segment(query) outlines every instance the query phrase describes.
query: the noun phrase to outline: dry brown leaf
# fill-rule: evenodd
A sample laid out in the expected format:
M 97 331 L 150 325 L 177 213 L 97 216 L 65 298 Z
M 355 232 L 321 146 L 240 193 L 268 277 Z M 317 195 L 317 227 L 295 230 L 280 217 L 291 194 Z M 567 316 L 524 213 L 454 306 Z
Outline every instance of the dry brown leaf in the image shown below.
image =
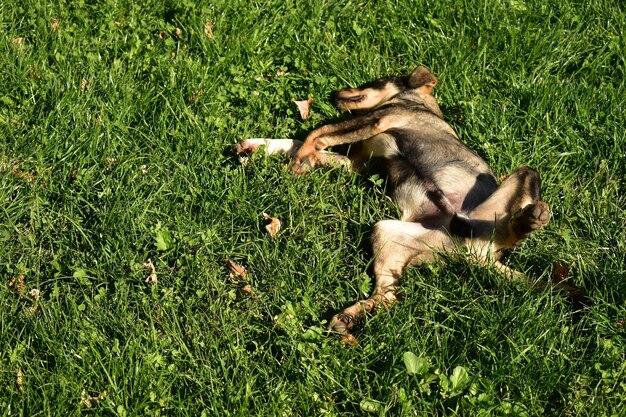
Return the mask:
M 77 179 L 78 172 L 76 168 L 72 168 L 69 175 L 68 176 L 68 180 L 71 184 L 72 183 Z
M 108 396 L 108 390 L 104 390 L 103 392 L 96 396 L 89 396 L 84 388 L 81 393 L 81 402 L 85 407 L 90 408 L 91 408 L 97 405 Z
M 14 165 L 11 170 L 13 176 L 19 179 L 20 179 L 33 183 L 35 182 L 35 175 L 37 175 L 27 171 L 22 171 L 19 165 Z
M 197 90 L 195 90 L 189 95 L 187 99 L 189 103 L 195 103 L 199 97 L 205 95 L 206 91 L 207 90 L 201 89 Z
M 356 346 L 358 343 L 357 339 L 351 334 L 347 334 L 343 336 L 340 341 L 343 343 L 345 343 L 351 346 Z
M 226 259 L 226 264 L 229 269 L 229 277 L 231 281 L 235 284 L 239 284 L 238 278 L 245 279 L 248 274 L 247 270 L 230 259 Z
M 294 99 L 295 100 L 291 100 L 296 104 L 300 113 L 301 117 L 303 120 L 307 119 L 309 115 L 310 105 L 314 102 L 314 98 L 308 98 L 307 100 L 303 100 L 299 101 Z
M 240 288 L 240 293 L 243 295 L 249 296 L 254 294 L 254 291 L 250 284 L 247 284 Z
M 39 315 L 40 311 L 40 309 L 39 305 L 35 305 L 31 306 L 26 310 L 27 314 L 31 316 L 35 316 Z
M 559 283 L 564 281 L 568 279 L 571 268 L 574 266 L 574 263 L 567 265 L 563 262 L 557 259 L 554 263 L 554 269 L 553 267 L 552 277 L 553 281 Z
M 43 76 L 39 70 L 38 66 L 36 65 L 33 67 L 29 67 L 28 72 L 28 77 L 35 80 L 40 80 L 44 77 Z
M 21 121 L 11 118 L 5 118 L 1 116 L 0 117 L 0 123 L 9 123 L 18 126 L 22 126 L 23 123 Z
M 145 283 L 149 285 L 156 285 L 158 281 L 156 271 L 156 269 L 151 259 L 148 259 L 143 265 L 144 268 L 149 270 L 150 272 L 149 276 L 146 278 Z
M 206 37 L 210 40 L 214 40 L 214 36 L 213 31 L 214 25 L 212 22 L 208 21 L 205 25 L 204 29 L 204 33 Z
M 25 278 L 24 274 L 18 274 L 20 275 L 13 277 L 10 281 L 9 279 L 8 286 L 10 287 L 14 287 L 14 288 L 20 295 L 24 293 L 26 287 L 25 282 Z
M 57 18 L 53 18 L 52 25 L 52 30 L 55 31 L 57 30 L 60 22 Z
M 21 392 L 19 393 L 25 394 L 26 392 L 26 388 L 24 385 L 23 378 L 23 374 L 21 369 L 18 369 L 17 372 L 16 378 L 16 382 L 18 389 Z
M 273 217 L 266 213 L 262 213 L 266 223 L 265 227 L 271 237 L 275 237 L 277 235 L 281 228 L 281 221 L 277 218 Z
M 86 79 L 82 79 L 80 88 L 81 92 L 83 92 L 89 89 L 89 83 Z

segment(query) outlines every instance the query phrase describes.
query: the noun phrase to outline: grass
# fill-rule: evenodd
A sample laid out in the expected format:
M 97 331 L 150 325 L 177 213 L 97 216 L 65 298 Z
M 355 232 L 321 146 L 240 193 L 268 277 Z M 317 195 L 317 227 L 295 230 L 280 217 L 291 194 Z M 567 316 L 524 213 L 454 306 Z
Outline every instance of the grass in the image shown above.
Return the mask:
M 619 2 L 558 0 L 331 2 L 170 1 L 9 1 L 0 4 L 0 340 L 0 409 L 3 415 L 162 415 L 201 416 L 416 415 L 619 416 L 626 407 L 626 277 L 625 118 L 626 14 Z M 367 238 L 373 222 L 398 215 L 376 179 L 336 170 L 318 170 L 305 178 L 294 178 L 285 159 L 256 156 L 244 167 L 233 157 L 229 146 L 246 137 L 302 137 L 308 130 L 337 116 L 327 96 L 334 88 L 366 82 L 378 76 L 406 73 L 421 63 L 441 78 L 435 94 L 462 139 L 490 163 L 498 177 L 525 163 L 542 173 L 543 196 L 553 209 L 553 221 L 510 256 L 509 264 L 539 279 L 549 279 L 556 259 L 572 265 L 570 279 L 587 290 L 594 304 L 578 320 L 558 294 L 538 293 L 464 261 L 408 270 L 402 285 L 403 302 L 369 319 L 354 348 L 325 333 L 327 318 L 371 289 Z M 223 264 L 228 258 L 247 268 L 254 295 L 242 294 Z M 263 211 L 281 219 L 284 227 L 275 239 L 263 229 Z M 291 99 L 315 98 L 310 118 L 302 122 Z M 147 286 L 147 259 L 155 265 L 158 283 Z

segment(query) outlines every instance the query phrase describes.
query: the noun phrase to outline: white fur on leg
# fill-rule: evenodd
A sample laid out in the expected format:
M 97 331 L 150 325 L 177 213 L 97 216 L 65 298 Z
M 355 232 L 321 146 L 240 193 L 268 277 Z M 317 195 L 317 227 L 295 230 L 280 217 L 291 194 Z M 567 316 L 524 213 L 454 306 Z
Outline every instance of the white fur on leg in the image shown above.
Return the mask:
M 246 154 L 250 154 L 256 152 L 260 146 L 264 146 L 266 155 L 283 154 L 293 154 L 302 145 L 301 141 L 290 139 L 276 139 L 254 138 L 248 139 L 241 142 L 236 145 L 236 150 L 239 155 Z

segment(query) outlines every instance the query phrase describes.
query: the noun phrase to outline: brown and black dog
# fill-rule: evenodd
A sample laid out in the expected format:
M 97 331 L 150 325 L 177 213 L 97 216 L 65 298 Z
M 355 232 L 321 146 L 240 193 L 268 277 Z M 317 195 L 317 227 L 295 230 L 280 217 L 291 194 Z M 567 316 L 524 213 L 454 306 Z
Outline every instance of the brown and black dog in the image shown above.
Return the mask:
M 304 142 L 287 139 L 247 139 L 236 145 L 237 154 L 242 155 L 254 152 L 263 145 L 267 154 L 286 153 L 294 158 L 293 171 L 298 175 L 317 165 L 343 165 L 360 171 L 371 158 L 383 161 L 391 197 L 402 213 L 401 220 L 383 220 L 375 224 L 372 236 L 376 285 L 371 297 L 342 310 L 331 319 L 330 328 L 341 333 L 349 333 L 356 320 L 380 306 L 391 306 L 396 300 L 396 287 L 405 267 L 435 260 L 439 254 L 458 254 L 462 246 L 477 262 L 494 266 L 511 279 L 523 277 L 521 273 L 512 270 L 500 262 L 506 250 L 515 247 L 532 232 L 546 225 L 550 218 L 549 208 L 542 200 L 539 173 L 525 166 L 518 168 L 499 184 L 487 163 L 462 143 L 453 129 L 445 120 L 432 92 L 438 79 L 425 67 L 418 67 L 409 76 L 382 78 L 355 89 L 342 89 L 335 93 L 336 105 L 340 110 L 354 112 L 353 116 L 342 122 L 326 125 L 312 131 Z M 345 155 L 325 150 L 337 145 L 349 145 Z

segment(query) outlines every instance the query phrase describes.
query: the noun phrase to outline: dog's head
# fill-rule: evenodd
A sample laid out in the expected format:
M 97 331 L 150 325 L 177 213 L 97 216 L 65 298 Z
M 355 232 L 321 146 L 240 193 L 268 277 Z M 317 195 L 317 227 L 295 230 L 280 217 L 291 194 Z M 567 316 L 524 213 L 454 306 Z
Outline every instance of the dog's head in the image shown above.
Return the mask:
M 339 90 L 334 93 L 335 104 L 340 111 L 363 110 L 369 110 L 379 107 L 402 93 L 413 96 L 438 115 L 441 116 L 441 112 L 432 94 L 432 90 L 436 85 L 438 81 L 436 77 L 426 67 L 418 66 L 409 76 L 403 77 L 391 77 L 381 78 L 363 85 L 358 88 L 348 88 Z

